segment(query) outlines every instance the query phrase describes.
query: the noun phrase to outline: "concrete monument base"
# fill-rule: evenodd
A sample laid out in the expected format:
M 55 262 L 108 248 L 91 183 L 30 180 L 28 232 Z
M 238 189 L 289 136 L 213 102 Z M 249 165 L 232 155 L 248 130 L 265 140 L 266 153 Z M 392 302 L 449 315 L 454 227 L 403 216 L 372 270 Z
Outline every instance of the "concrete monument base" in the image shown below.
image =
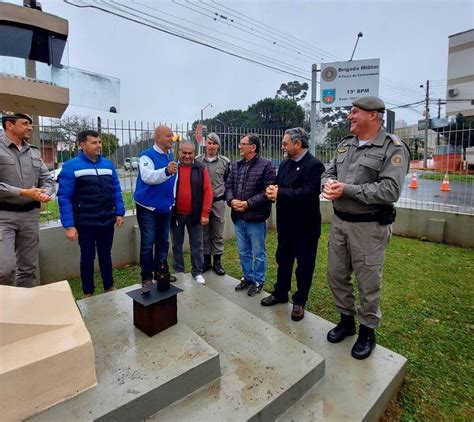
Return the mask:
M 69 284 L 65 281 L 28 289 L 9 286 L 0 286 L 0 402 L 2 406 L 1 420 L 6 421 L 14 421 L 21 420 L 74 396 L 96 385 L 96 375 L 92 342 L 75 302 Z

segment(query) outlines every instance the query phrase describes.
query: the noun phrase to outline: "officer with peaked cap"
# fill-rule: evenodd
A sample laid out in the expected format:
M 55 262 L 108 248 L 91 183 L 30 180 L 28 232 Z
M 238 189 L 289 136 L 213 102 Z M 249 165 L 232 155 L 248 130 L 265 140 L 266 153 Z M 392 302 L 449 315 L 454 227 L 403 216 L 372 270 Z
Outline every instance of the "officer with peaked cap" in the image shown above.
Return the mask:
M 391 236 L 391 224 L 395 218 L 394 203 L 399 199 L 405 178 L 409 168 L 410 157 L 408 148 L 394 135 L 386 133 L 382 125 L 385 104 L 380 98 L 370 96 L 355 99 L 348 118 L 352 135 L 343 138 L 337 148 L 335 157 L 322 177 L 323 197 L 333 202 L 334 214 L 332 221 L 328 250 L 328 264 L 327 277 L 335 302 L 335 307 L 341 316 L 340 322 L 327 335 L 328 342 L 337 343 L 356 333 L 355 316 L 357 312 L 360 323 L 359 334 L 351 352 L 353 358 L 364 359 L 368 357 L 376 344 L 375 329 L 379 326 L 381 317 L 380 304 L 381 284 L 385 249 Z M 357 282 L 360 299 L 360 308 L 356 309 L 355 296 L 351 278 L 353 271 Z
M 225 275 L 225 271 L 221 262 L 221 258 L 224 251 L 224 244 L 223 235 L 225 223 L 225 212 L 226 208 L 225 199 L 225 184 L 229 171 L 230 160 L 219 153 L 221 142 L 219 136 L 215 133 L 209 133 L 206 138 L 205 153 L 196 157 L 196 161 L 200 163 L 207 168 L 212 185 L 214 197 L 208 225 L 203 226 L 204 258 L 204 266 L 203 271 L 207 271 L 212 268 L 218 275 Z
M 32 130 L 32 119 L 29 115 L 22 113 L 4 113 L 2 117 L 2 125 L 5 133 L 0 137 L 0 284 L 27 287 L 31 287 L 38 284 L 35 275 L 38 251 L 39 227 L 39 213 L 40 203 L 49 202 L 54 192 L 54 183 L 41 157 L 40 149 L 28 143 Z

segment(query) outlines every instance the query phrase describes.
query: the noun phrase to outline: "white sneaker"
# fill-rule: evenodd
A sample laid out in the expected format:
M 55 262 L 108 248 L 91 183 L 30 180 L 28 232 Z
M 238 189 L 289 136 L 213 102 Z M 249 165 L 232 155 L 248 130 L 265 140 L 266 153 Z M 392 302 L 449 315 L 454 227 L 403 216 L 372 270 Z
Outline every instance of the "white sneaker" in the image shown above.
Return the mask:
M 203 285 L 205 284 L 205 280 L 203 276 L 199 274 L 194 277 L 193 276 L 194 281 L 198 283 L 199 284 L 203 284 Z

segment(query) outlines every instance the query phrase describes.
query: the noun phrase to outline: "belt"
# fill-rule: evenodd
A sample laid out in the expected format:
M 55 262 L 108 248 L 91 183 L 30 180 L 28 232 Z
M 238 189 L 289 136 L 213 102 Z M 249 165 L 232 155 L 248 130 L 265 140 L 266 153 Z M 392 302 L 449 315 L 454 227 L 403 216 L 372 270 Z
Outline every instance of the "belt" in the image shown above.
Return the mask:
M 0 203 L 0 210 L 2 211 L 21 212 L 25 212 L 30 211 L 36 208 L 40 208 L 40 202 L 34 201 L 22 205 L 16 204 Z
M 395 221 L 396 213 L 395 209 L 392 205 L 381 210 L 368 213 L 364 213 L 360 214 L 350 213 L 339 211 L 334 208 L 334 212 L 338 217 L 344 221 L 351 222 L 378 222 L 383 225 L 387 225 Z
M 216 197 L 213 198 L 213 203 L 216 202 L 220 201 L 225 200 L 225 196 L 223 193 L 223 195 Z

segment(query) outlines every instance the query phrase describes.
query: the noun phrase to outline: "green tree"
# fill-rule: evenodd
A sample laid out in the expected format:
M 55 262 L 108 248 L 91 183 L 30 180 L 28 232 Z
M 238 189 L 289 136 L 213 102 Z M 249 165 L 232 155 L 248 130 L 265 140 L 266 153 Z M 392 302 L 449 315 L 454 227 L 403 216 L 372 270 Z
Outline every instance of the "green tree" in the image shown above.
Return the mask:
M 115 152 L 117 150 L 119 145 L 119 141 L 117 137 L 113 134 L 109 133 L 101 133 L 100 137 L 102 146 L 102 154 L 107 157 L 111 157 Z
M 324 144 L 328 147 L 335 148 L 343 137 L 350 135 L 350 124 L 347 118 L 351 109 L 347 107 L 338 107 L 340 108 L 329 109 L 323 108 L 321 115 L 321 121 L 326 124 L 329 130 L 325 138 Z
M 250 106 L 247 111 L 249 114 L 249 127 L 256 128 L 277 129 L 281 130 L 299 126 L 302 127 L 304 123 L 305 117 L 304 109 L 295 102 L 291 100 L 280 98 L 266 98 Z
M 309 87 L 306 82 L 301 84 L 297 81 L 290 82 L 281 84 L 280 88 L 277 92 L 277 97 L 297 102 L 304 100 L 306 96 Z
M 218 114 L 212 118 L 206 119 L 202 122 L 208 127 L 248 127 L 249 116 L 247 111 L 237 110 L 228 110 Z M 193 123 L 193 130 L 199 122 L 198 120 Z

